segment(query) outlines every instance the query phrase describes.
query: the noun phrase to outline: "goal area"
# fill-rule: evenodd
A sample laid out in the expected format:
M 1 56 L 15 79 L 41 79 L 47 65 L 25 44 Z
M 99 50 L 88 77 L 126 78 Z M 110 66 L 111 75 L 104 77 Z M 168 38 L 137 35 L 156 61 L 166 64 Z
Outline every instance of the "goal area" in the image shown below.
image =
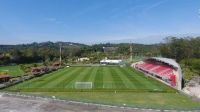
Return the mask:
M 75 82 L 75 89 L 92 89 L 93 85 L 93 83 L 91 82 Z

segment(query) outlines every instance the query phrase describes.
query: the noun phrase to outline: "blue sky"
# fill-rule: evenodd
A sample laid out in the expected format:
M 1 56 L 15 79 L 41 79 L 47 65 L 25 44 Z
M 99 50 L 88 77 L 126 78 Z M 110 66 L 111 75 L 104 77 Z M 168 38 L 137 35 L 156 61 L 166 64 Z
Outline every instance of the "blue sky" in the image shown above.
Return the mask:
M 177 35 L 196 35 L 200 34 L 200 0 L 0 0 L 0 44 L 13 44 L 37 42 L 52 41 L 68 41 L 86 43 L 103 42 L 117 40 L 132 40 L 133 42 L 148 43 L 155 43 L 161 41 L 164 36 Z

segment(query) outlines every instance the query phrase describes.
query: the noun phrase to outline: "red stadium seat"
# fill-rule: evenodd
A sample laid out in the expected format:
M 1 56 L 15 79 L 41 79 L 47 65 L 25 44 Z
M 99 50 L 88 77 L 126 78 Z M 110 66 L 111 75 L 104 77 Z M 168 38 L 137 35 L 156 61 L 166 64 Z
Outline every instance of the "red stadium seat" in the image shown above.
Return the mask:
M 171 86 L 176 86 L 176 75 L 174 75 L 173 70 L 174 69 L 169 66 L 163 65 L 164 64 L 159 64 L 151 62 L 145 62 L 141 64 L 137 64 L 136 67 L 137 68 L 144 71 L 158 76 L 164 79 L 168 79 Z

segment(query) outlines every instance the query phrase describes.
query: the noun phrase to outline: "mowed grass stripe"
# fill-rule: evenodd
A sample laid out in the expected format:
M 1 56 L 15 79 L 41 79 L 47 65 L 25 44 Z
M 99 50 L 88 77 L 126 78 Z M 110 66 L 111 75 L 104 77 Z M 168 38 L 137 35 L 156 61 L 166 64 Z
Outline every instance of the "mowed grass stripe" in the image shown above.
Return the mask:
M 124 69 L 126 70 L 124 71 L 131 72 L 132 72 L 136 74 L 136 77 L 141 84 L 144 85 L 145 85 L 146 90 L 147 89 L 149 89 L 156 90 L 154 89 L 161 90 L 163 89 L 159 87 L 161 86 L 159 85 L 163 85 L 160 83 L 161 84 L 157 84 L 151 83 L 155 81 L 154 79 L 152 80 L 151 78 L 151 80 L 142 73 L 136 71 L 132 68 L 128 67 Z
M 147 82 L 145 83 L 151 83 L 154 87 L 155 89 L 162 90 L 174 90 L 172 88 L 156 80 L 151 78 L 147 78 Z M 138 71 L 135 70 L 133 71 L 139 74 L 142 74 L 140 75 L 146 78 L 146 76 L 142 73 Z M 126 68 L 129 69 L 131 70 L 131 68 Z
M 62 83 L 65 81 L 62 81 L 69 77 L 75 73 L 79 72 L 80 68 L 74 67 L 70 67 L 70 69 L 69 67 L 70 71 L 61 75 L 60 77 L 56 77 L 58 78 L 54 80 L 49 83 L 48 83 L 42 87 L 56 88 L 63 88 L 65 85 L 65 83 Z
M 121 89 L 125 89 L 126 87 L 122 80 L 119 76 L 119 75 L 114 69 L 114 67 L 110 67 L 110 69 L 109 70 L 112 76 L 112 78 L 115 80 L 113 80 L 115 84 L 115 87 Z
M 48 77 L 45 77 L 43 80 L 42 78 L 43 82 L 38 84 L 39 85 L 35 85 L 37 86 L 35 87 L 44 88 L 50 85 L 52 82 L 57 81 L 57 79 L 58 79 L 66 74 L 68 74 L 68 72 L 70 72 L 74 70 L 75 69 L 70 69 L 66 68 L 68 69 L 64 69 L 64 72 L 60 72 L 56 73 L 55 74 Z
M 104 75 L 102 71 L 102 67 L 99 67 L 99 68 L 96 73 L 95 75 L 94 82 L 94 88 L 97 88 L 95 89 L 99 88 L 103 88 L 103 75 Z
M 94 67 L 88 67 L 90 68 L 84 75 L 81 81 L 84 81 L 82 82 L 86 81 L 85 82 L 88 81 L 89 81 L 89 79 L 92 74 L 91 75 L 92 71 L 96 68 Z
M 123 72 L 126 77 L 131 81 L 135 88 L 136 89 L 146 89 L 146 86 L 149 86 L 147 85 L 145 85 L 141 82 L 145 80 L 139 80 L 137 76 L 138 74 L 135 73 L 131 71 L 127 71 L 126 68 L 120 68 L 121 72 Z
M 140 76 L 142 76 L 146 78 L 147 79 L 146 82 L 143 82 L 149 85 L 151 84 L 151 85 L 155 87 L 152 88 L 156 89 L 161 90 L 172 90 L 172 88 L 167 86 L 167 85 L 164 84 L 156 80 L 149 77 L 148 78 L 142 73 L 138 71 L 134 70 L 134 72 L 140 74 Z M 126 68 L 130 70 L 132 69 L 130 68 Z M 149 87 L 150 87 L 151 86 L 149 86 Z
M 43 88 L 54 88 L 55 87 L 55 83 L 59 83 L 62 79 L 71 73 L 75 72 L 77 69 L 73 68 L 68 68 L 67 67 L 68 71 L 61 73 L 56 74 L 55 73 L 56 77 L 49 79 L 48 79 L 44 82 L 47 82 L 39 87 Z
M 172 88 L 154 79 L 150 78 L 148 78 L 148 82 L 152 83 L 150 84 L 155 84 L 153 85 L 157 87 L 157 89 L 162 90 L 172 90 Z M 143 74 L 144 77 L 144 74 L 140 72 L 135 70 L 135 72 L 142 74 Z
M 103 72 L 104 71 L 103 83 L 103 87 L 106 88 L 115 88 L 115 84 L 113 80 L 112 76 L 109 70 L 109 67 L 104 67 L 103 70 L 104 68 Z
M 100 67 L 92 67 L 95 68 L 91 71 L 90 76 L 88 80 L 88 81 L 93 82 L 94 85 L 94 83 L 96 74 L 97 74 L 98 69 L 100 69 Z
M 81 82 L 84 76 L 89 73 L 90 74 L 91 75 L 89 72 L 90 72 L 90 71 L 92 67 L 86 67 L 80 72 L 79 73 L 79 74 L 75 79 L 70 82 L 75 84 L 77 82 Z
M 44 75 L 40 77 L 37 77 L 28 81 L 18 84 L 7 89 L 9 90 L 28 89 L 26 88 L 35 89 L 46 89 L 44 88 L 50 89 L 54 89 L 58 88 L 58 90 L 64 88 L 62 89 L 66 88 L 70 89 L 74 88 L 76 80 L 77 81 L 88 81 L 93 82 L 93 88 L 96 89 L 135 89 L 142 90 L 140 89 L 149 90 L 165 90 L 169 89 L 170 90 L 171 88 L 163 84 L 158 81 L 151 78 L 147 77 L 142 73 L 138 71 L 136 71 L 132 68 L 128 67 L 122 67 L 124 68 L 118 67 L 113 67 L 103 66 L 105 67 L 99 66 L 101 67 L 73 67 L 61 69 L 57 71 L 47 74 Z
M 121 67 L 115 67 L 114 69 L 118 74 L 119 72 L 119 77 L 121 78 L 123 82 L 126 86 L 128 89 L 134 89 L 135 87 L 134 83 L 129 79 L 131 78 L 126 76 L 129 74 L 125 73 L 123 72 L 125 71 L 120 70 L 123 68 Z
M 73 80 L 77 78 L 80 74 L 80 73 L 84 71 L 85 68 L 83 67 L 79 67 L 78 66 L 79 70 L 70 75 L 68 78 L 64 78 L 66 79 L 61 82 L 66 85 L 63 87 L 66 88 L 74 88 L 75 83 L 74 85 Z
M 18 84 L 12 87 L 15 88 L 29 88 L 34 87 L 35 84 L 36 86 L 38 82 L 39 84 L 41 80 L 45 80 L 47 78 L 52 77 L 56 77 L 56 75 L 54 74 L 61 73 L 66 72 L 66 71 L 62 69 L 63 70 L 59 70 L 48 74 L 46 74 L 41 77 L 37 77 L 31 80 L 26 81 L 22 83 Z

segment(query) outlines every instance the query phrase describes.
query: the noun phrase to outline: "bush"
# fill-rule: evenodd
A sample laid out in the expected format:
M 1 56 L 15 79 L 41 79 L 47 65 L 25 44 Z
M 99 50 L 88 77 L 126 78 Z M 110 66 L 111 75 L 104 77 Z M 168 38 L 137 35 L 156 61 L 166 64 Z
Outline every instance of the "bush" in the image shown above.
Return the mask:
M 194 70 L 198 72 L 199 74 L 200 72 L 200 59 L 184 59 L 186 60 L 182 60 L 181 63 L 182 64 L 183 64 L 188 67 L 192 70 Z
M 181 61 L 181 66 L 184 73 L 184 77 L 186 80 L 190 80 L 193 76 L 200 75 L 200 59 L 185 59 Z

